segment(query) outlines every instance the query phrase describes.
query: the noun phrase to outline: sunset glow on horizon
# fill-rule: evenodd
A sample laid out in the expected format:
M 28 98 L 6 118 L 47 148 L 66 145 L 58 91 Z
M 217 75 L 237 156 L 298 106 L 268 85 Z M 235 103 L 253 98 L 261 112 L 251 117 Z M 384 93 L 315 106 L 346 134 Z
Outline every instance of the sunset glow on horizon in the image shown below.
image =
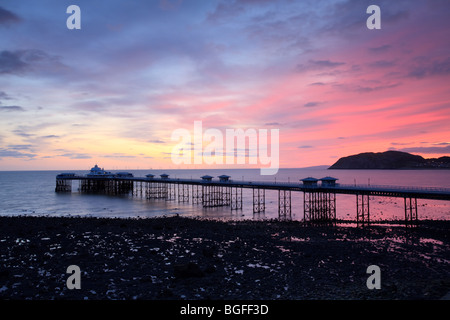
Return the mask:
M 212 128 L 224 131 L 230 128 L 279 129 L 280 168 L 290 168 L 332 164 L 341 157 L 364 152 L 403 151 L 429 158 L 450 156 L 450 2 L 438 0 L 422 1 L 312 1 L 268 0 L 185 1 L 181 0 L 141 1 L 19 1 L 5 0 L 0 8 L 0 170 L 87 170 L 96 163 L 107 169 L 190 169 L 231 167 L 216 165 L 174 165 L 170 155 L 177 142 L 171 140 L 172 133 L 180 127 L 192 131 L 195 121 L 202 121 L 204 130 Z M 368 30 L 366 7 L 376 3 L 381 9 L 382 29 Z M 66 7 L 76 3 L 81 9 L 81 30 L 68 30 Z

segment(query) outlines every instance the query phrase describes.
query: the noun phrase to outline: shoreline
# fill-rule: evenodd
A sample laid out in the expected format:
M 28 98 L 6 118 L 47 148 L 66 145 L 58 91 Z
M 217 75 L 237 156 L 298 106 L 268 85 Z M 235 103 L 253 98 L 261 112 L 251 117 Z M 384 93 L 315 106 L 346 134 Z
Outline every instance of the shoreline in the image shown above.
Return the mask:
M 251 222 L 259 223 L 275 222 L 294 223 L 302 225 L 304 227 L 314 227 L 321 226 L 320 222 L 316 224 L 307 224 L 301 219 L 281 220 L 277 218 L 271 217 L 254 218 L 246 217 L 231 218 L 227 217 L 213 217 L 198 215 L 181 214 L 177 213 L 151 216 L 142 216 L 108 215 L 78 215 L 68 214 L 64 215 L 40 214 L 35 214 L 34 212 L 30 214 L 25 213 L 17 214 L 0 214 L 0 219 L 5 218 L 43 218 L 56 219 L 60 218 L 67 219 L 95 219 L 118 220 L 143 220 L 162 219 L 179 218 L 217 222 L 231 223 L 238 222 Z M 388 226 L 386 225 L 405 227 L 406 223 L 404 219 L 387 218 L 383 219 L 370 220 L 369 226 Z M 450 231 L 450 219 L 432 219 L 427 218 L 423 219 L 419 219 L 417 223 L 418 226 L 435 225 L 435 226 L 440 225 L 444 226 L 447 225 Z M 356 219 L 336 219 L 334 225 L 338 227 L 357 227 L 358 221 Z M 328 225 L 325 222 L 322 226 Z M 408 226 L 412 223 L 408 221 Z
M 0 298 L 19 300 L 61 300 L 205 300 L 353 300 L 382 299 L 387 300 L 440 299 L 450 291 L 450 242 L 449 233 L 450 221 L 435 220 L 419 221 L 419 227 L 410 229 L 390 223 L 362 228 L 339 226 L 304 226 L 300 221 L 254 220 L 223 221 L 183 217 L 128 218 L 0 216 Z M 81 290 L 69 290 L 66 286 L 67 275 L 66 268 L 70 265 L 79 265 L 81 272 Z M 368 265 L 378 265 L 381 270 L 381 290 L 369 290 L 366 285 Z

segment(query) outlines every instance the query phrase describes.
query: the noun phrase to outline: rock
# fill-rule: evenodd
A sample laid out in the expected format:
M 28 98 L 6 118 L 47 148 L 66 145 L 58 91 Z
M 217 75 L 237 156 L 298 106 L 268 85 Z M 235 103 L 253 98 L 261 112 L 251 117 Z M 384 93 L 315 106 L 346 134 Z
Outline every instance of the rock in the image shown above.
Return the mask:
M 188 262 L 190 263 L 174 265 L 174 276 L 177 278 L 181 278 L 181 279 L 193 277 L 203 277 L 204 275 L 203 271 L 201 269 L 198 265 L 199 264 L 192 262 Z
M 140 282 L 145 283 L 145 282 L 149 282 L 152 283 L 152 281 L 153 281 L 151 276 L 147 275 L 145 276 L 143 276 L 140 280 Z
M 206 273 L 210 274 L 215 272 L 216 271 L 216 267 L 213 265 L 209 265 L 205 270 Z
M 0 278 L 5 278 L 5 279 L 9 277 L 10 276 L 10 272 L 7 270 L 0 270 Z
M 205 257 L 210 258 L 214 257 L 216 250 L 216 248 L 214 247 L 207 247 L 203 249 L 202 252 Z
M 163 288 L 159 293 L 159 297 L 164 299 L 167 298 L 173 297 L 173 291 L 169 288 Z

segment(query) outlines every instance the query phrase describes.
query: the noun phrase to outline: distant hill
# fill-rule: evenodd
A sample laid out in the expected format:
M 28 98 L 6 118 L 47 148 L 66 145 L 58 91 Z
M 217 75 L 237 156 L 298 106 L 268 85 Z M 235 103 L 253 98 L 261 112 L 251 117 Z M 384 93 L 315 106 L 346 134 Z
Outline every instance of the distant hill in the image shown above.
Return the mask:
M 450 169 L 450 157 L 446 156 L 437 158 L 426 159 L 420 156 L 398 151 L 388 151 L 380 153 L 362 153 L 341 158 L 328 169 Z

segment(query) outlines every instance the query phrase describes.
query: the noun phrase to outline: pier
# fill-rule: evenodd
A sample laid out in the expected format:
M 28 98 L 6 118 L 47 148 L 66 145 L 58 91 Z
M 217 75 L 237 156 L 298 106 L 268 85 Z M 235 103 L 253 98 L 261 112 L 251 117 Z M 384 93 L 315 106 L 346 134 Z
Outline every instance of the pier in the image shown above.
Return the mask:
M 125 172 L 113 174 L 95 166 L 88 175 L 83 176 L 72 173 L 62 173 L 56 176 L 56 192 L 72 192 L 72 181 L 79 180 L 79 191 L 85 193 L 98 193 L 112 195 L 129 195 L 146 199 L 162 199 L 168 201 L 176 201 L 201 205 L 205 208 L 222 207 L 230 207 L 230 210 L 241 210 L 243 206 L 243 189 L 252 189 L 252 205 L 254 214 L 266 212 L 266 191 L 271 190 L 278 192 L 278 219 L 283 220 L 292 220 L 292 197 L 297 197 L 299 193 L 303 193 L 303 221 L 308 224 L 336 224 L 336 194 L 355 195 L 356 211 L 356 221 L 359 226 L 365 226 L 370 224 L 370 196 L 403 198 L 405 219 L 406 226 L 417 226 L 419 219 L 417 205 L 417 199 L 441 200 L 450 201 L 450 189 L 440 188 L 363 185 L 349 185 L 336 183 L 338 179 L 331 177 L 326 177 L 319 179 L 308 177 L 295 182 L 234 181 L 229 176 L 223 175 L 215 178 L 207 175 L 197 179 L 172 179 L 166 173 L 157 177 L 151 173 L 143 177 L 135 177 L 131 174 Z

